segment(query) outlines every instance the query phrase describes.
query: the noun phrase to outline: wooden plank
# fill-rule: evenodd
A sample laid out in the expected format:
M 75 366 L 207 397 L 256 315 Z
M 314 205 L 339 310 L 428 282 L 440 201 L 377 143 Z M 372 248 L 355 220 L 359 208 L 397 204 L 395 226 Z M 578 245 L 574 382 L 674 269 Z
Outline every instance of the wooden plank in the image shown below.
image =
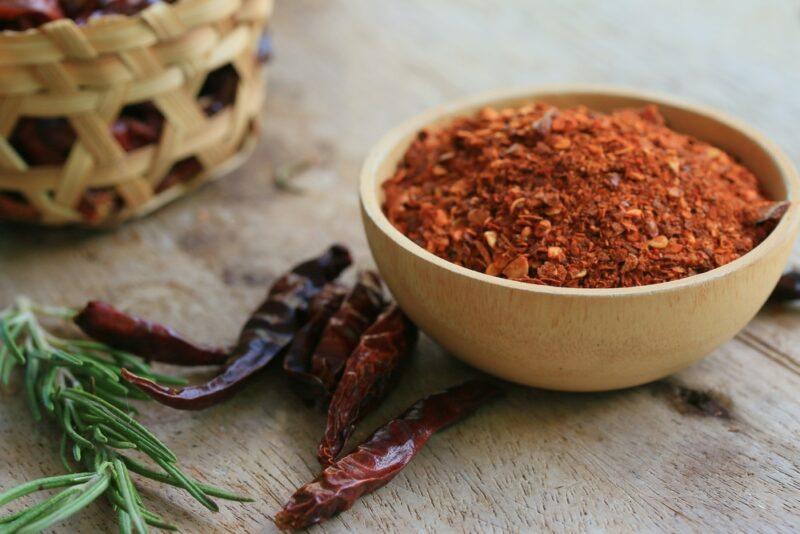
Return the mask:
M 277 53 L 260 149 L 243 169 L 142 221 L 105 233 L 31 230 L 0 226 L 0 304 L 22 292 L 41 302 L 74 305 L 95 296 L 166 322 L 201 340 L 227 343 L 278 272 L 336 240 L 352 245 L 360 267 L 371 265 L 359 222 L 355 187 L 360 161 L 382 132 L 410 115 L 448 99 L 484 89 L 552 82 L 610 82 L 670 92 L 724 109 L 758 126 L 800 160 L 796 123 L 800 70 L 788 68 L 800 54 L 797 6 L 791 1 L 743 2 L 550 2 L 295 0 L 278 3 L 275 25 Z M 510 387 L 508 397 L 433 439 L 426 450 L 394 481 L 319 531 L 422 530 L 793 531 L 800 522 L 800 408 L 797 403 L 800 311 L 786 307 L 765 309 L 738 338 L 672 380 L 695 388 L 717 390 L 733 400 L 733 421 L 678 414 L 655 385 L 599 395 L 560 394 Z M 191 415 L 149 405 L 142 419 L 174 449 L 191 475 L 252 495 L 258 501 L 247 505 L 222 503 L 222 512 L 212 515 L 178 491 L 147 483 L 145 498 L 155 511 L 174 519 L 186 532 L 272 531 L 270 519 L 295 488 L 317 472 L 314 454 L 323 419 L 296 402 L 279 377 L 263 375 L 229 404 Z M 0 395 L 0 491 L 23 480 L 62 472 L 53 433 L 46 425 L 31 423 L 17 386 Z M 387 403 L 360 426 L 359 438 L 421 395 L 474 374 L 424 338 L 413 365 Z M 64 524 L 58 531 L 109 531 L 117 528 L 109 506 L 102 502 Z M 295 180 L 306 192 L 297 196 L 274 189 L 270 168 L 307 159 L 314 165 Z

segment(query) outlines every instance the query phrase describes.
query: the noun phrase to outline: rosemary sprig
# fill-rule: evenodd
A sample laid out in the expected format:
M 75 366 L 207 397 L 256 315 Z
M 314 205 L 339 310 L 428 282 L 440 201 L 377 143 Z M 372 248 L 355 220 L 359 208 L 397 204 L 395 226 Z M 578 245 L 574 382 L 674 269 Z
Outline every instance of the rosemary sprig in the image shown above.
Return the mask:
M 24 393 L 34 418 L 40 420 L 44 414 L 56 423 L 62 431 L 60 447 L 62 461 L 69 472 L 78 465 L 85 471 L 34 480 L 0 494 L 0 507 L 28 494 L 42 490 L 61 489 L 57 493 L 28 508 L 0 517 L 0 534 L 38 532 L 78 512 L 102 495 L 107 497 L 118 515 L 120 532 L 147 532 L 147 525 L 169 530 L 178 529 L 144 507 L 131 473 L 184 489 L 208 509 L 215 511 L 219 509 L 211 497 L 239 501 L 251 500 L 191 479 L 178 468 L 176 455 L 133 417 L 137 413 L 128 400 L 147 398 L 119 378 L 122 367 L 162 383 L 181 385 L 182 381 L 155 373 L 142 359 L 90 340 L 60 338 L 49 333 L 40 324 L 38 316 L 46 316 L 67 319 L 75 315 L 72 310 L 35 306 L 22 297 L 12 307 L 0 312 L 0 383 L 7 387 L 15 367 L 23 367 Z M 137 450 L 150 458 L 156 466 L 150 467 L 126 455 L 125 450 Z

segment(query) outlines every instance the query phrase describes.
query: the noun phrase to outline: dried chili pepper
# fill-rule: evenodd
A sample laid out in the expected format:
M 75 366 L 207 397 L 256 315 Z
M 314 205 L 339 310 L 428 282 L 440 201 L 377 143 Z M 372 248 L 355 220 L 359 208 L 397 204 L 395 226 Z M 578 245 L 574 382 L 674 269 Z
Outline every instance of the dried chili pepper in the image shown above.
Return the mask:
M 324 470 L 315 480 L 297 490 L 286 505 L 275 517 L 275 524 L 282 529 L 300 529 L 323 521 L 342 511 L 349 509 L 358 498 L 383 486 L 393 479 L 423 447 L 432 434 L 462 419 L 484 403 L 500 394 L 500 389 L 491 383 L 483 381 L 470 381 L 418 401 L 398 418 L 393 420 L 378 430 L 354 451 Z
M 244 326 L 228 364 L 223 372 L 205 384 L 180 388 L 171 388 L 162 386 L 124 370 L 123 377 L 159 402 L 178 409 L 197 410 L 216 404 L 231 397 L 249 378 L 262 369 L 290 344 L 296 332 L 305 323 L 311 299 L 328 283 L 335 279 L 352 261 L 346 248 L 335 244 L 322 256 L 300 264 L 273 284 L 266 300 L 253 314 Z
M 385 306 L 381 278 L 373 271 L 365 271 L 360 274 L 355 287 L 345 299 L 340 308 L 331 318 L 312 357 L 311 373 L 320 378 L 328 392 L 328 396 L 332 393 L 348 358 L 358 343 L 362 333 L 370 326 Z
M 800 299 L 800 271 L 791 271 L 782 275 L 769 298 L 769 301 L 774 302 L 783 302 Z
M 318 343 L 326 326 L 333 315 L 340 307 L 347 293 L 344 288 L 335 284 L 328 284 L 312 301 L 310 306 L 309 321 L 299 330 L 287 352 L 283 362 L 284 371 L 289 378 L 293 389 L 305 400 L 311 402 L 319 402 L 326 397 L 325 387 L 320 378 L 310 372 L 312 354 Z
M 600 113 L 581 107 L 563 110 L 539 103 L 511 109 L 485 109 L 471 117 L 458 118 L 446 125 L 421 131 L 411 144 L 392 177 L 383 184 L 386 196 L 384 210 L 393 225 L 418 245 L 455 264 L 487 274 L 530 283 L 571 287 L 629 287 L 663 282 L 701 273 L 731 262 L 751 250 L 767 236 L 786 206 L 767 200 L 755 175 L 722 150 L 702 141 L 669 129 L 655 106 Z
M 139 355 L 150 360 L 186 366 L 221 365 L 227 361 L 227 350 L 194 344 L 167 327 L 141 318 L 123 313 L 107 303 L 99 301 L 90 301 L 79 314 L 75 316 L 74 321 L 85 334 L 116 348 Z
M 382 399 L 393 382 L 399 365 L 411 352 L 417 336 L 416 326 L 406 317 L 397 305 L 392 305 L 363 334 L 357 347 L 347 361 L 344 371 L 329 405 L 326 429 L 318 450 L 318 458 L 323 466 L 330 465 L 340 453 L 347 440 L 352 434 L 356 423 Z

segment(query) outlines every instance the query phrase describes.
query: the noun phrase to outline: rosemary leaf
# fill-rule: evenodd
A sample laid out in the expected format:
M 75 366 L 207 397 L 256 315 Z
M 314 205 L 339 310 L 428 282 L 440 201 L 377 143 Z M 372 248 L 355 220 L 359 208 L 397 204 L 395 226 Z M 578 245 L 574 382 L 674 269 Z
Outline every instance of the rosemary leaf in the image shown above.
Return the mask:
M 39 518 L 35 521 L 19 529 L 19 534 L 32 534 L 37 533 L 56 523 L 61 522 L 84 508 L 104 493 L 109 486 L 111 477 L 106 471 L 96 475 L 93 479 L 79 487 L 84 490 L 74 498 L 66 501 L 63 505 L 55 508 L 44 516 Z
M 39 324 L 36 313 L 69 320 L 75 311 L 33 305 L 25 299 L 19 299 L 11 308 L 0 312 L 0 381 L 8 385 L 14 368 L 23 364 L 23 393 L 35 418 L 46 416 L 60 428 L 58 451 L 66 470 L 73 471 L 72 459 L 84 472 L 44 478 L 25 483 L 0 495 L 0 506 L 37 491 L 59 488 L 64 489 L 25 509 L 0 517 L 0 533 L 35 532 L 46 529 L 83 509 L 104 494 L 115 508 L 121 532 L 145 533 L 148 525 L 167 530 L 176 530 L 175 526 L 145 508 L 130 474 L 134 472 L 162 483 L 182 488 L 207 508 L 217 512 L 217 505 L 209 497 L 243 501 L 247 499 L 221 489 L 202 484 L 188 477 L 178 468 L 176 455 L 150 431 L 134 419 L 135 409 L 128 404 L 131 399 L 148 399 L 142 393 L 119 379 L 120 369 L 125 368 L 167 384 L 184 385 L 186 380 L 160 376 L 141 358 L 90 340 L 62 339 L 47 332 Z M 143 453 L 163 469 L 164 473 L 151 470 L 120 453 L 126 449 L 134 449 Z
M 89 481 L 96 474 L 91 472 L 85 472 L 72 474 L 42 478 L 25 483 L 0 494 L 0 507 L 19 498 L 34 492 L 79 484 Z
M 55 359 L 59 359 L 63 360 L 65 364 L 77 366 L 82 366 L 82 360 L 62 350 L 53 350 L 50 354 L 51 358 Z
M 121 454 L 120 457 L 125 463 L 129 470 L 135 473 L 150 479 L 178 487 L 182 487 L 181 482 L 167 474 L 158 472 L 150 469 L 146 466 L 135 460 Z M 209 496 L 231 501 L 244 502 L 253 502 L 253 499 L 235 494 L 217 487 L 193 481 L 202 492 Z
M 39 374 L 40 360 L 36 358 L 29 358 L 26 365 L 25 378 L 24 383 L 27 402 L 35 420 L 38 421 L 42 418 L 36 393 L 36 381 Z
M 67 472 L 72 472 L 73 470 L 70 464 L 68 456 L 68 439 L 66 434 L 62 434 L 60 439 L 59 452 L 60 457 L 62 464 Z
M 52 366 L 42 377 L 38 386 L 41 403 L 49 412 L 55 412 L 55 405 L 52 398 L 54 392 L 56 380 L 58 376 L 59 368 L 56 366 Z
M 76 445 L 81 445 L 91 449 L 92 443 L 75 431 L 72 425 L 72 421 L 71 417 L 73 412 L 71 407 L 69 405 L 63 412 L 61 422 L 67 436 L 74 441 Z M 77 457 L 76 460 L 80 460 Z
M 88 411 L 101 419 L 106 419 L 109 423 L 113 422 L 112 428 L 118 427 L 123 429 L 125 435 L 138 437 L 148 443 L 152 448 L 171 462 L 177 462 L 177 457 L 148 430 L 123 411 L 97 396 L 75 389 L 68 389 L 61 393 L 64 397 L 83 405 Z
M 0 381 L 3 386 L 8 386 L 10 378 L 11 372 L 16 364 L 16 360 L 10 357 L 6 357 L 3 361 L 2 369 L 0 369 Z
M 115 459 L 113 465 L 116 475 L 116 486 L 123 499 L 126 511 L 132 524 L 140 534 L 144 534 L 147 530 L 136 499 L 137 493 L 130 480 L 126 466 L 119 459 Z
M 67 504 L 74 497 L 80 493 L 80 488 L 74 486 L 64 490 L 49 498 L 35 505 L 11 515 L 4 517 L 1 521 L 5 524 L 0 524 L 0 534 L 13 533 L 18 533 L 20 529 L 44 516 L 49 514 Z
M 167 522 L 159 516 L 140 506 L 140 511 L 144 519 L 147 524 L 165 530 L 175 531 L 178 530 L 177 526 L 171 524 Z M 112 489 L 109 493 L 109 499 L 114 505 L 120 508 L 124 508 L 122 497 L 120 496 L 118 491 Z
M 25 358 L 21 350 L 15 341 L 16 335 L 19 331 L 19 328 L 13 333 L 9 328 L 7 320 L 3 319 L 0 323 L 0 336 L 2 339 L 4 346 L 8 348 L 10 352 L 15 358 L 19 364 L 25 364 Z
M 118 508 L 119 519 L 118 517 L 120 532 L 122 534 L 132 534 L 132 527 L 130 515 L 122 508 Z
M 179 486 L 183 488 L 188 492 L 205 507 L 214 512 L 218 511 L 218 507 L 215 502 L 208 498 L 199 486 L 171 464 L 160 459 L 156 459 L 156 462 L 168 473 L 179 482 Z

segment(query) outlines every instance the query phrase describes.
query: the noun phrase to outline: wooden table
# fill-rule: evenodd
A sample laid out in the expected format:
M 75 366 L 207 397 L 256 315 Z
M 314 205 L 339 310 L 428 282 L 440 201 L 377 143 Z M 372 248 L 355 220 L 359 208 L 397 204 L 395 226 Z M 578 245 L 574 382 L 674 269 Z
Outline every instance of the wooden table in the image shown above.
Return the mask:
M 77 305 L 93 296 L 166 322 L 202 340 L 227 343 L 278 273 L 336 240 L 352 245 L 360 267 L 371 264 L 357 213 L 356 183 L 360 162 L 379 135 L 408 116 L 455 97 L 490 88 L 558 82 L 604 82 L 665 91 L 728 111 L 759 127 L 800 161 L 800 69 L 800 11 L 794 1 L 610 2 L 295 0 L 284 0 L 277 5 L 275 27 L 276 52 L 261 148 L 243 169 L 144 220 L 107 233 L 26 230 L 0 226 L 0 302 L 5 305 L 22 292 L 41 302 Z M 732 400 L 732 421 L 677 412 L 659 385 L 602 394 L 561 394 L 509 386 L 508 397 L 439 436 L 396 480 L 322 528 L 327 531 L 372 530 L 519 530 L 695 531 L 796 530 L 800 525 L 800 312 L 789 308 L 767 308 L 734 340 L 670 380 L 694 389 L 711 390 Z M 271 518 L 295 488 L 317 473 L 314 452 L 324 418 L 298 404 L 277 375 L 266 374 L 228 404 L 190 415 L 149 404 L 142 420 L 174 449 L 191 475 L 254 496 L 255 504 L 222 504 L 221 514 L 209 514 L 181 492 L 145 482 L 147 504 L 191 532 L 272 531 Z M 0 395 L 0 489 L 36 477 L 62 473 L 53 432 L 46 425 L 32 423 L 17 386 Z M 418 397 L 475 373 L 423 337 L 413 367 L 382 409 L 361 424 L 360 437 Z M 103 500 L 61 526 L 59 531 L 107 531 L 117 528 L 110 507 Z M 295 180 L 303 195 L 277 190 L 273 183 L 276 168 L 307 160 L 314 165 Z

